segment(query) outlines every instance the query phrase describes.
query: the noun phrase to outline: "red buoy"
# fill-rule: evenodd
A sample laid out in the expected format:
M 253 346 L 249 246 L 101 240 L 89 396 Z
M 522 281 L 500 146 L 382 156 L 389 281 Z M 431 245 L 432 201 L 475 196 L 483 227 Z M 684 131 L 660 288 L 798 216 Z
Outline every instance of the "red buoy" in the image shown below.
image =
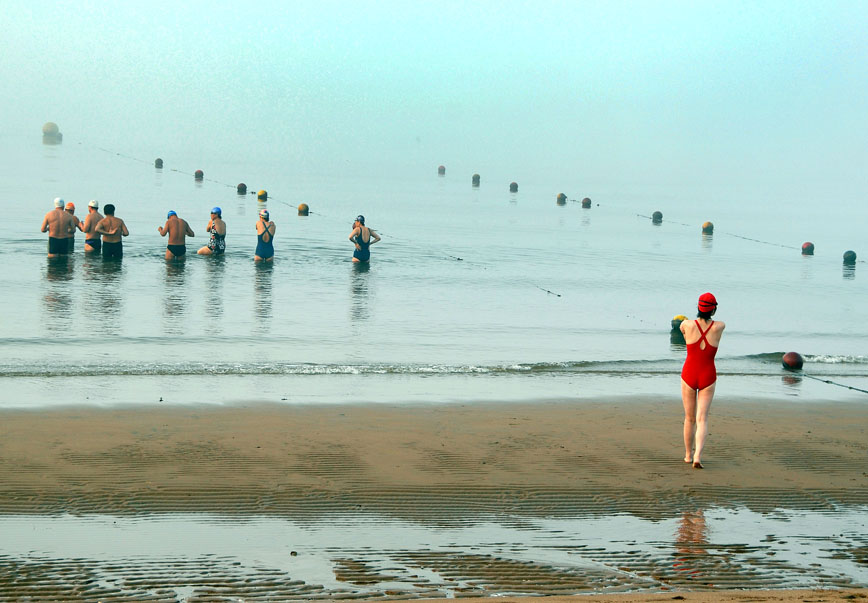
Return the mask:
M 586 197 L 587 198 L 583 198 L 581 204 L 582 208 L 586 209 L 591 208 L 592 203 L 591 199 Z
M 803 359 L 801 355 L 795 352 L 788 352 L 783 355 L 782 360 L 782 364 L 784 369 L 791 370 L 801 370 L 803 366 Z
M 814 255 L 814 244 L 811 242 L 804 242 L 801 248 L 802 255 Z
M 438 168 L 438 175 L 443 176 L 445 175 L 446 171 L 446 170 L 445 166 L 441 165 Z
M 204 174 L 202 170 L 196 170 L 194 174 L 195 181 L 196 180 L 203 180 Z
M 247 193 L 247 185 L 243 182 L 238 184 L 236 188 L 239 195 L 246 195 Z

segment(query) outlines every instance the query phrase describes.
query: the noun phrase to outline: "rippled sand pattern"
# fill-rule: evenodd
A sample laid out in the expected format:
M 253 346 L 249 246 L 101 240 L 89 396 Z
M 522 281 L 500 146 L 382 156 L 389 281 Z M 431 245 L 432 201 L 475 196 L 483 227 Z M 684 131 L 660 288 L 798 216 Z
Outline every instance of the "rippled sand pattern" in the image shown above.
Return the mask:
M 23 531 L 19 548 L 0 538 L 0 596 L 3 600 L 198 601 L 345 598 L 410 598 L 814 587 L 867 586 L 865 510 L 868 506 L 868 411 L 857 404 L 819 411 L 803 406 L 724 408 L 714 416 L 705 470 L 698 472 L 681 462 L 679 409 L 651 402 L 630 404 L 546 404 L 496 407 L 436 406 L 416 408 L 351 407 L 101 411 L 61 410 L 42 413 L 5 413 L 0 431 L 0 523 Z M 136 542 L 161 515 L 206 514 L 238 529 L 206 552 L 191 546 L 211 532 L 193 532 L 176 547 L 158 555 L 136 550 Z M 28 545 L 28 524 L 59 517 L 57 530 L 79 522 L 86 539 L 104 529 L 108 548 L 86 555 L 76 549 L 52 554 L 54 544 Z M 827 521 L 854 511 L 861 527 L 820 534 L 804 530 L 802 512 Z M 292 557 L 280 532 L 288 526 L 307 535 Z M 251 545 L 255 523 L 268 520 L 278 522 Z M 756 514 L 763 528 L 739 524 L 743 514 Z M 118 525 L 100 528 L 89 517 L 112 517 Z M 600 522 L 609 522 L 601 533 L 584 533 Z M 183 521 L 166 534 L 186 533 Z M 361 535 L 372 520 L 378 527 Z

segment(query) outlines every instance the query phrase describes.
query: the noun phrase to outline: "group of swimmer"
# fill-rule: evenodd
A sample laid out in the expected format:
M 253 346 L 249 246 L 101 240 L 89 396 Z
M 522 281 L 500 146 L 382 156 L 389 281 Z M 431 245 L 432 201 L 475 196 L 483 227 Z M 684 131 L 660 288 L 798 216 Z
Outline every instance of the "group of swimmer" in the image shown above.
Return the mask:
M 85 234 L 84 252 L 88 254 L 101 254 L 105 258 L 123 258 L 122 237 L 129 236 L 129 231 L 123 220 L 115 216 L 115 205 L 107 204 L 103 207 L 104 215 L 99 212 L 99 203 L 92 199 L 88 204 L 88 214 L 83 221 L 75 216 L 75 205 L 70 202 L 65 204 L 61 198 L 55 198 L 54 209 L 46 214 L 40 230 L 49 234 L 48 253 L 49 258 L 66 256 L 74 252 L 74 236 L 77 229 Z M 166 261 L 183 260 L 186 255 L 186 237 L 196 236 L 187 221 L 179 217 L 175 210 L 168 212 L 165 224 L 156 228 L 162 237 L 169 236 L 165 256 Z M 256 223 L 257 243 L 253 259 L 258 262 L 271 262 L 274 257 L 273 239 L 277 230 L 266 209 L 261 209 Z M 353 262 L 367 262 L 371 259 L 369 247 L 382 239 L 375 231 L 365 226 L 365 217 L 359 214 L 355 219 L 349 239 L 354 245 Z M 225 252 L 227 227 L 222 218 L 221 207 L 213 207 L 205 230 L 211 235 L 208 243 L 196 252 L 200 255 L 219 255 Z

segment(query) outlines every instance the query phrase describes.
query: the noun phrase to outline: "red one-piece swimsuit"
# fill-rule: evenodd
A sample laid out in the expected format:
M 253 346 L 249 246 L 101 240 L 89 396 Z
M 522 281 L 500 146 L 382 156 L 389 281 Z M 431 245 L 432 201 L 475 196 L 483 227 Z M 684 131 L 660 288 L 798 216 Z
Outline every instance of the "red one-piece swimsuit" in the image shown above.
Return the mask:
M 713 321 L 703 333 L 698 321 L 694 321 L 700 333 L 700 338 L 697 342 L 686 345 L 687 355 L 682 371 L 681 377 L 688 386 L 695 390 L 703 390 L 716 382 L 716 371 L 714 360 L 718 348 L 711 345 L 706 338 L 706 334 L 710 331 Z M 699 347 L 704 340 L 706 348 Z

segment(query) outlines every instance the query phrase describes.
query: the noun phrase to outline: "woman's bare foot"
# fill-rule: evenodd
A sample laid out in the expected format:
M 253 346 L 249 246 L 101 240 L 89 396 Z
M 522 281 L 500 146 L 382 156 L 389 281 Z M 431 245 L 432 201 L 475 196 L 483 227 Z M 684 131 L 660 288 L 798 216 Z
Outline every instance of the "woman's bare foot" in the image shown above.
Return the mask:
M 687 456 L 682 460 L 686 463 L 692 463 L 692 458 L 693 457 Z
M 704 469 L 703 465 L 698 461 L 697 461 L 693 463 L 693 468 L 696 469 Z

